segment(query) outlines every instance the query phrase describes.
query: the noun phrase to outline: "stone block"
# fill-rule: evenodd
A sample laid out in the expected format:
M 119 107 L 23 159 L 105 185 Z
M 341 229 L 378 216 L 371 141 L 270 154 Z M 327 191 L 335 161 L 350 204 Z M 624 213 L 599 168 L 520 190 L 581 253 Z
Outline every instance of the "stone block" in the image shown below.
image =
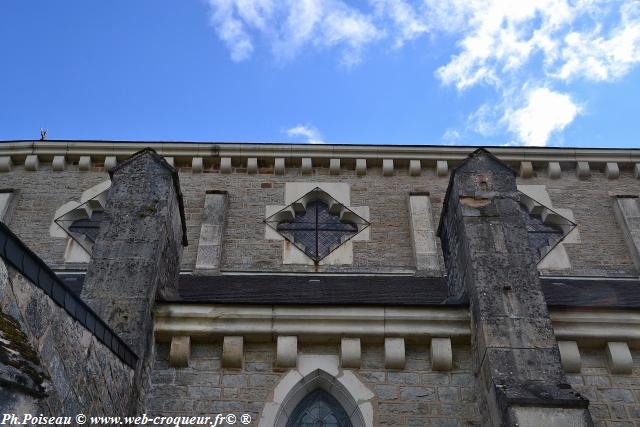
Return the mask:
M 607 178 L 610 179 L 615 179 L 619 178 L 620 173 L 619 168 L 617 163 L 613 162 L 608 162 L 607 164 L 606 162 L 605 173 Z
M 204 162 L 202 157 L 193 157 L 192 160 L 192 173 L 202 173 L 204 168 Z
M 640 163 L 636 163 L 634 166 L 634 176 L 636 179 L 640 179 Z
M 576 173 L 578 178 L 581 179 L 585 179 L 589 178 L 591 174 L 589 162 L 583 161 L 578 161 L 576 167 Z
M 431 366 L 433 371 L 450 371 L 453 365 L 451 338 L 432 338 L 431 343 Z
M 222 362 L 222 366 L 226 368 L 242 368 L 243 350 L 243 336 L 225 336 L 223 339 Z
M 295 367 L 297 362 L 297 355 L 298 351 L 297 338 L 296 336 L 277 336 L 276 363 L 276 367 L 281 368 L 288 368 Z
M 356 159 L 356 174 L 360 176 L 365 175 L 367 167 L 367 163 L 366 159 Z
M 190 357 L 191 341 L 189 336 L 174 336 L 171 340 L 171 345 L 170 349 L 169 360 L 170 366 L 175 367 L 188 367 Z
M 383 176 L 392 176 L 394 173 L 394 163 L 393 159 L 383 159 L 383 163 L 382 168 Z
M 0 172 L 8 172 L 12 170 L 13 164 L 12 160 L 10 156 L 1 156 L 0 159 Z
M 523 178 L 529 178 L 533 176 L 534 172 L 532 162 L 528 161 L 522 161 L 520 165 L 520 177 Z
M 632 374 L 633 360 L 627 342 L 607 342 L 605 349 L 606 356 L 609 369 L 612 374 Z
M 257 158 L 253 157 L 247 159 L 247 173 L 250 174 L 256 174 L 258 170 L 258 165 Z
M 37 171 L 39 167 L 39 160 L 37 155 L 28 155 L 25 160 L 25 169 L 29 171 Z
M 409 168 L 409 172 L 411 176 L 419 176 L 421 173 L 421 161 L 419 160 L 410 160 Z
M 232 172 L 231 158 L 229 157 L 222 157 L 220 160 L 220 173 L 224 174 L 228 174 Z
M 164 157 L 164 159 L 170 166 L 175 167 L 175 161 L 174 157 Z
M 360 368 L 361 364 L 361 343 L 359 338 L 341 338 L 341 364 L 343 368 Z
M 275 158 L 274 165 L 274 173 L 278 175 L 283 175 L 285 172 L 285 159 L 283 158 Z
M 404 338 L 385 338 L 385 344 L 384 342 L 385 352 L 385 368 L 390 369 L 403 369 L 405 365 L 406 361 L 405 354 L 405 343 Z
M 110 171 L 116 167 L 117 165 L 117 158 L 114 156 L 106 156 L 105 159 L 104 164 L 105 170 Z
M 54 156 L 52 163 L 52 169 L 55 171 L 64 171 L 66 167 L 66 160 L 65 156 Z
M 582 365 L 580 352 L 576 342 L 574 341 L 558 341 L 558 344 L 560 352 L 562 366 L 567 373 L 579 373 Z
M 332 158 L 331 160 L 330 158 L 330 174 L 333 175 L 339 175 L 340 173 L 340 159 L 336 158 Z
M 547 168 L 547 176 L 552 179 L 559 179 L 561 176 L 561 167 L 559 162 L 549 162 Z
M 444 160 L 438 160 L 436 163 L 436 175 L 442 177 L 447 176 L 448 174 L 448 162 Z
M 79 160 L 78 167 L 80 171 L 90 171 L 92 166 L 92 160 L 90 156 L 81 156 Z
M 301 173 L 305 175 L 308 175 L 312 173 L 312 159 L 310 158 L 302 158 L 301 161 Z

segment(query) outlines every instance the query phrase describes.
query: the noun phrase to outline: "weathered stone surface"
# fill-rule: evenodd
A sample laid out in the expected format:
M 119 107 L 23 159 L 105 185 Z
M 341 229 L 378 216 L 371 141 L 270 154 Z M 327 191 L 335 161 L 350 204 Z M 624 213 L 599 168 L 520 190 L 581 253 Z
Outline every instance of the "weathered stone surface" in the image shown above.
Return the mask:
M 171 345 L 170 354 L 169 358 L 170 366 L 180 368 L 189 366 L 190 353 L 191 347 L 191 340 L 189 336 L 174 336 L 171 340 Z
M 448 276 L 450 300 L 469 301 L 471 310 L 474 354 L 474 368 L 480 375 L 488 417 L 493 425 L 511 425 L 517 417 L 514 407 L 521 401 L 533 407 L 551 406 L 580 409 L 573 418 L 580 425 L 590 425 L 590 415 L 584 411 L 588 403 L 585 399 L 571 392 L 570 386 L 557 387 L 566 382 L 560 360 L 560 355 L 539 281 L 536 266 L 530 253 L 525 222 L 521 215 L 514 171 L 484 150 L 478 150 L 454 170 L 444 205 L 439 235 L 442 241 Z
M 226 224 L 227 202 L 228 198 L 227 193 L 223 191 L 208 191 L 205 197 L 205 202 L 198 246 L 198 251 L 196 261 L 196 273 L 202 274 L 209 273 L 218 273 L 220 268 L 220 263 L 222 252 L 222 241 Z
M 176 295 L 177 281 L 182 246 L 185 241 L 181 194 L 176 171 L 154 152 L 144 149 L 112 170 L 112 183 L 107 200 L 106 215 L 101 224 L 82 292 L 83 299 L 113 328 L 138 356 L 140 360 L 136 373 L 135 388 L 139 393 L 148 382 L 153 346 L 153 320 L 151 311 L 156 299 Z M 136 247 L 137 256 L 127 252 L 126 247 Z
M 244 354 L 244 341 L 242 336 L 227 336 L 223 338 L 222 357 L 222 366 L 229 368 L 241 368 Z

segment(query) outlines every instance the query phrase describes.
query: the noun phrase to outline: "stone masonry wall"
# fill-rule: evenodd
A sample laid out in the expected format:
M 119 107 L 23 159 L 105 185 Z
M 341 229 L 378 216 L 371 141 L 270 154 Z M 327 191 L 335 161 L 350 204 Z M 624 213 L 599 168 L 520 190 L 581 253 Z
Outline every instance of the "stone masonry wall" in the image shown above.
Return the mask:
M 40 409 L 44 414 L 54 416 L 74 416 L 80 413 L 87 415 L 124 415 L 129 399 L 133 371 L 83 327 L 58 306 L 43 292 L 11 267 L 6 267 L 0 260 L 0 310 L 18 320 L 38 355 L 44 369 L 50 378 L 51 387 L 47 391 L 47 397 L 43 398 Z
M 256 421 L 275 387 L 289 370 L 274 369 L 275 343 L 245 343 L 243 369 L 231 369 L 221 368 L 221 343 L 193 343 L 189 368 L 169 368 L 169 343 L 156 343 L 156 362 L 152 377 L 152 392 L 147 397 L 146 413 L 169 415 L 210 415 L 232 413 L 239 417 L 243 413 L 249 413 Z M 364 385 L 376 395 L 374 399 L 374 426 L 431 426 L 450 427 L 479 426 L 479 413 L 476 402 L 475 378 L 471 372 L 470 348 L 463 346 L 454 346 L 453 354 L 454 366 L 452 372 L 435 372 L 430 369 L 429 346 L 408 343 L 406 349 L 406 367 L 401 370 L 388 370 L 384 368 L 383 344 L 369 344 L 362 347 L 362 368 L 352 370 Z M 339 355 L 338 345 L 300 345 L 299 355 Z
M 301 175 L 299 168 L 287 168 L 284 175 L 273 175 L 273 168 L 261 168 L 256 175 L 248 175 L 245 169 L 234 168 L 232 174 L 220 174 L 217 169 L 208 169 L 200 174 L 193 174 L 190 167 L 181 167 L 180 180 L 184 196 L 189 244 L 183 254 L 182 269 L 194 270 L 206 190 L 227 190 L 229 195 L 228 219 L 223 242 L 221 271 L 313 271 L 313 266 L 282 266 L 282 242 L 264 240 L 264 225 L 265 205 L 283 204 L 284 198 L 284 183 L 297 181 L 314 182 L 343 182 L 351 184 L 351 201 L 354 206 L 365 205 L 370 207 L 371 239 L 367 242 L 354 242 L 354 266 L 324 266 L 324 271 L 413 271 L 414 265 L 409 226 L 408 198 L 411 191 L 427 191 L 431 193 L 432 217 L 437 223 L 449 177 L 437 177 L 432 169 L 424 169 L 421 176 L 411 177 L 406 169 L 397 169 L 394 176 L 383 177 L 380 168 L 368 168 L 366 176 L 357 176 L 353 170 L 341 170 L 340 175 L 329 175 L 329 168 L 314 168 L 312 175 Z M 574 169 L 564 168 L 560 179 L 548 179 L 542 170 L 536 170 L 537 177 L 518 180 L 518 184 L 546 185 L 554 207 L 572 209 L 580 229 L 581 243 L 565 245 L 572 265 L 572 269 L 550 272 L 557 275 L 605 275 L 638 276 L 614 215 L 612 194 L 638 194 L 638 181 L 629 170 L 622 170 L 618 179 L 610 180 L 600 171 L 593 169 L 590 179 L 578 180 Z M 17 188 L 14 214 L 8 226 L 51 266 L 63 268 L 77 267 L 63 264 L 66 239 L 51 238 L 48 232 L 55 210 L 67 201 L 78 199 L 82 191 L 107 179 L 107 173 L 98 165 L 88 172 L 80 172 L 75 165 L 68 165 L 66 171 L 52 171 L 50 164 L 42 164 L 39 171 L 26 171 L 23 166 L 16 166 L 12 172 L 0 173 L 0 188 Z
M 632 375 L 617 375 L 611 374 L 607 367 L 605 352 L 601 349 L 588 349 L 580 348 L 582 368 L 580 373 L 567 375 L 568 381 L 577 391 L 590 400 L 590 411 L 596 427 L 632 427 L 640 425 L 640 351 L 636 350 L 631 351 L 634 363 Z

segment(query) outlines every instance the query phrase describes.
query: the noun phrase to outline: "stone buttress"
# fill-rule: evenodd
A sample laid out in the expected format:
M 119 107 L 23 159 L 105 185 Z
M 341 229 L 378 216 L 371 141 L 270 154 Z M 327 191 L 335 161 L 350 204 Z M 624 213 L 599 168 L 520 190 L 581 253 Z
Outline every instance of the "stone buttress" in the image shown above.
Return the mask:
M 157 298 L 176 297 L 182 246 L 186 244 L 185 222 L 177 171 L 151 149 L 146 149 L 137 153 L 111 171 L 112 185 L 109 191 L 104 219 L 94 246 L 81 296 L 113 329 L 131 348 L 139 357 L 130 410 L 134 413 L 139 406 L 153 359 L 153 326 L 152 309 Z
M 539 280 L 536 264 L 528 243 L 527 231 L 520 205 L 515 172 L 484 149 L 479 149 L 473 153 L 452 172 L 438 232 L 441 239 L 448 276 L 449 301 L 469 301 L 471 313 L 471 330 L 474 367 L 481 384 L 485 424 L 497 426 L 591 426 L 592 422 L 588 407 L 588 401 L 568 386 L 561 364 L 560 354 Z

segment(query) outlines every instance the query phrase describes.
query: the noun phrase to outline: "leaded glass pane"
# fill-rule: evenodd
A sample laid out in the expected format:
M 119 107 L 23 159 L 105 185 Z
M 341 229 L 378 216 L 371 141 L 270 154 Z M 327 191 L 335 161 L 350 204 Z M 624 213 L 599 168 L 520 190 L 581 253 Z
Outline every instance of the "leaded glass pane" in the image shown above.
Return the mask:
M 346 412 L 335 398 L 323 390 L 317 390 L 312 392 L 303 399 L 294 410 L 285 427 L 352 427 L 352 424 Z

